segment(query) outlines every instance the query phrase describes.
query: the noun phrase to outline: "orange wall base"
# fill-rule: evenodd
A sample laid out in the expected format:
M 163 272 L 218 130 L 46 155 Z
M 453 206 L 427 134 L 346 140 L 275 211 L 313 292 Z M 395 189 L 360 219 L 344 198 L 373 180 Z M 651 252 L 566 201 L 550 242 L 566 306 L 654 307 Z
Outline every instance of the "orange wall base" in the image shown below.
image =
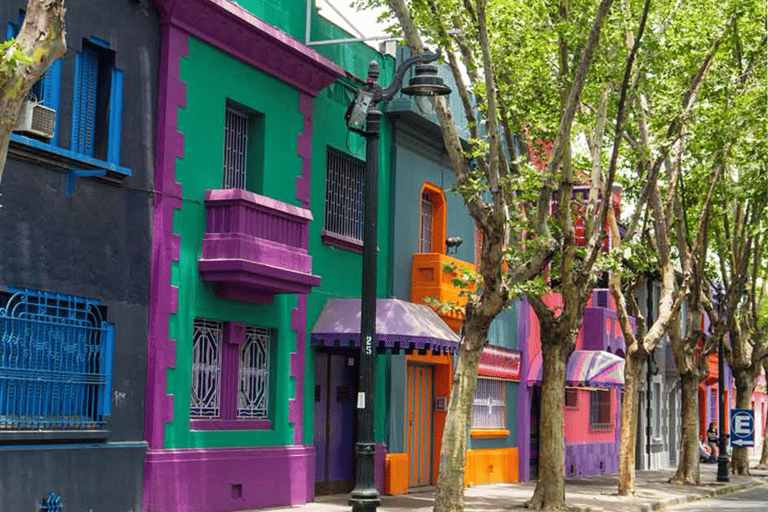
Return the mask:
M 474 450 L 468 450 L 465 471 L 465 486 L 494 483 L 513 482 L 519 481 L 518 468 L 518 451 L 516 447 L 511 448 L 488 449 Z
M 465 486 L 495 483 L 519 482 L 518 467 L 518 448 L 508 448 L 472 450 L 468 450 L 465 471 Z M 406 494 L 410 488 L 409 475 L 409 458 L 407 453 L 387 453 L 386 459 L 385 494 L 390 495 Z
M 390 495 L 397 495 L 407 493 L 409 488 L 409 457 L 407 453 L 387 453 L 385 457 L 385 494 Z

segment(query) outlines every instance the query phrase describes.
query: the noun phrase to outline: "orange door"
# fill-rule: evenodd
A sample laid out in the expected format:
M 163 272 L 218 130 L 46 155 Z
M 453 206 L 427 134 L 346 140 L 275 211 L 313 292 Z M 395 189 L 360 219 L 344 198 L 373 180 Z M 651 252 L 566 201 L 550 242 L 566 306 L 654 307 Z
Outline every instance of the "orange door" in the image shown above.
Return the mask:
M 432 471 L 433 431 L 433 416 L 432 411 L 434 379 L 433 367 L 428 365 L 408 364 L 407 380 L 408 390 L 406 399 L 407 411 L 406 440 L 410 466 L 410 487 L 420 487 L 433 485 Z

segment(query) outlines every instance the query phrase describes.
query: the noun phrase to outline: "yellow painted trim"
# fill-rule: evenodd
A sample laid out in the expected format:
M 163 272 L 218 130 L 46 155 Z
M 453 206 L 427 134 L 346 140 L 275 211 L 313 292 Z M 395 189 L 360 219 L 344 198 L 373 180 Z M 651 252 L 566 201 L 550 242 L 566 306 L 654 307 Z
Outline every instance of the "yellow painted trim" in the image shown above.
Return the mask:
M 476 438 L 494 438 L 505 437 L 509 435 L 510 431 L 505 429 L 472 429 L 471 432 L 471 437 Z

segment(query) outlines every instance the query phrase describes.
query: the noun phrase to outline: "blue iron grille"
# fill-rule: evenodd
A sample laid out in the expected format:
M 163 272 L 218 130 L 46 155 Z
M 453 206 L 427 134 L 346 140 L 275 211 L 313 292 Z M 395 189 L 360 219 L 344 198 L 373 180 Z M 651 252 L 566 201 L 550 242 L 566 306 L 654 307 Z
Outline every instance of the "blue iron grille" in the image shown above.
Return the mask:
M 102 308 L 96 300 L 60 294 L 23 289 L 10 289 L 8 293 L 0 293 L 0 430 L 90 430 L 103 429 L 110 410 L 111 378 L 113 353 L 114 325 L 104 321 Z
M 51 492 L 47 497 L 43 499 L 39 508 L 39 512 L 63 512 L 63 505 L 61 497 L 55 492 Z

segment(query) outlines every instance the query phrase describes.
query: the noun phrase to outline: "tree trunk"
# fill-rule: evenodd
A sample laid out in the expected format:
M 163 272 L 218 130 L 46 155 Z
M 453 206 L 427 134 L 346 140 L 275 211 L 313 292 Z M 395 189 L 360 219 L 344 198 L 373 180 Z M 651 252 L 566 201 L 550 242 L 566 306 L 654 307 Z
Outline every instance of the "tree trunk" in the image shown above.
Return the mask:
M 670 483 L 675 483 L 695 485 L 700 485 L 699 446 L 698 388 L 699 379 L 696 373 L 687 372 L 681 375 L 681 402 L 682 406 L 681 417 L 682 430 L 681 435 L 681 455 L 676 474 L 670 479 Z
M 755 385 L 755 379 L 750 377 L 748 371 L 738 371 L 733 373 L 736 381 L 736 408 L 743 409 L 751 409 L 751 400 Z M 734 446 L 732 451 L 731 468 L 734 473 L 740 475 L 749 475 L 749 456 L 747 447 Z
M 624 496 L 635 492 L 635 471 L 636 447 L 635 443 L 637 427 L 640 375 L 644 362 L 644 358 L 635 354 L 626 357 L 625 368 L 624 399 L 621 412 L 621 431 L 619 449 L 619 463 L 618 494 Z
M 442 440 L 438 480 L 433 512 L 463 512 L 464 478 L 466 454 L 471 408 L 476 386 L 479 361 L 483 346 L 482 341 L 475 340 L 471 342 L 468 338 L 473 333 L 467 332 L 460 345 L 454 373 L 452 387 Z M 474 350 L 468 347 L 479 347 Z
M 528 508 L 547 510 L 565 510 L 564 415 L 564 395 L 567 357 L 570 351 L 567 347 L 573 345 L 550 334 L 545 334 L 546 326 L 542 326 L 542 364 L 543 368 L 540 412 L 539 419 L 539 463 L 538 478 L 533 497 L 524 505 Z

